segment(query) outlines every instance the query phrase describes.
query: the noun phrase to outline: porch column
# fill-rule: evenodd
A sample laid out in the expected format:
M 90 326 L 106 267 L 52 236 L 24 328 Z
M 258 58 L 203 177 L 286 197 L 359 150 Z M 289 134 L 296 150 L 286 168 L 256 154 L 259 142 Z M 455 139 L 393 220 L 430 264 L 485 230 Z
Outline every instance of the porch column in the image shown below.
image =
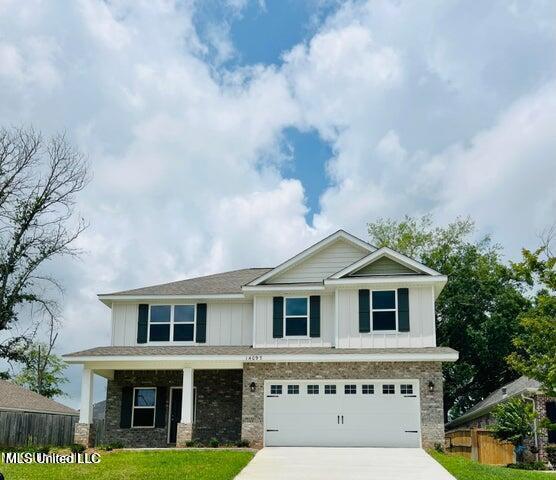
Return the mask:
M 89 447 L 94 446 L 95 434 L 92 415 L 93 384 L 94 376 L 93 370 L 84 367 L 82 373 L 80 411 L 79 422 L 75 424 L 74 437 L 74 442 Z
M 182 400 L 181 419 L 177 426 L 176 447 L 185 447 L 187 442 L 192 439 L 193 404 L 193 368 L 183 368 Z

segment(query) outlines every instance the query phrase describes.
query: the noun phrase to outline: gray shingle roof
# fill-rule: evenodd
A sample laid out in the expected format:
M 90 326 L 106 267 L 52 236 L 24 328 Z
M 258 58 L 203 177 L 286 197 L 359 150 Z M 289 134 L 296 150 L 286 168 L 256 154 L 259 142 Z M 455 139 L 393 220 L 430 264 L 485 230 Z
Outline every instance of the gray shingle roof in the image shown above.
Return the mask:
M 424 354 L 437 353 L 456 353 L 453 349 L 446 347 L 402 348 L 335 348 L 329 347 L 255 348 L 247 346 L 108 346 L 94 348 L 63 355 L 67 357 L 92 356 L 121 356 L 184 355 L 254 355 L 272 354 L 295 355 L 317 354 L 321 355 L 334 354 L 379 354 L 420 353 Z
M 0 380 L 0 410 L 11 410 L 72 415 L 78 415 L 77 411 L 53 400 L 6 380 Z
M 199 277 L 134 289 L 115 292 L 101 295 L 196 295 L 227 294 L 242 293 L 241 287 L 273 269 L 271 268 L 248 268 Z
M 455 427 L 464 423 L 491 410 L 495 405 L 512 396 L 527 392 L 529 390 L 537 390 L 541 387 L 539 382 L 526 376 L 523 376 L 496 390 L 484 399 L 475 405 L 464 414 L 448 423 L 446 427 L 450 428 Z M 506 393 L 504 396 L 503 389 L 506 388 Z

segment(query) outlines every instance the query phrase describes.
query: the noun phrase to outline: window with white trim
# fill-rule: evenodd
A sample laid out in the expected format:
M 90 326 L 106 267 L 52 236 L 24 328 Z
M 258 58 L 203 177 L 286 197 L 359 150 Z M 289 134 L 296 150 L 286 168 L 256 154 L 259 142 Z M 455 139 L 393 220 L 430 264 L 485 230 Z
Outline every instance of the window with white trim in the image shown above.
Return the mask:
M 371 293 L 371 309 L 372 331 L 397 331 L 397 294 L 396 290 L 373 290 Z
M 357 392 L 357 386 L 354 384 L 348 384 L 344 386 L 344 394 L 348 395 L 351 394 L 356 394 Z
M 135 387 L 133 393 L 132 425 L 135 428 L 153 428 L 155 424 L 156 392 L 156 388 L 152 387 L 144 388 L 146 387 Z
M 395 394 L 395 385 L 393 384 L 384 384 L 382 389 L 382 393 L 386 395 L 393 394 Z
M 308 336 L 309 301 L 308 297 L 286 297 L 284 303 L 284 328 L 285 336 L 295 336 L 297 337 L 301 336 L 305 337 Z
M 195 329 L 196 307 L 194 304 L 186 304 L 182 305 L 150 305 L 149 314 L 149 342 L 165 342 L 169 341 L 180 342 L 193 342 L 195 337 Z
M 370 384 L 363 384 L 362 387 L 362 394 L 374 394 L 374 385 Z
M 319 394 L 319 385 L 308 385 L 307 388 L 307 394 Z
M 271 385 L 271 389 L 270 393 L 273 395 L 281 395 L 282 393 L 282 385 Z
M 400 387 L 400 393 L 403 395 L 412 395 L 413 393 L 413 385 L 411 384 L 401 384 Z
M 288 390 L 287 388 L 288 394 L 299 394 L 299 385 L 288 385 Z
M 336 385 L 330 385 L 326 384 L 324 388 L 324 392 L 326 395 L 331 394 L 336 394 Z

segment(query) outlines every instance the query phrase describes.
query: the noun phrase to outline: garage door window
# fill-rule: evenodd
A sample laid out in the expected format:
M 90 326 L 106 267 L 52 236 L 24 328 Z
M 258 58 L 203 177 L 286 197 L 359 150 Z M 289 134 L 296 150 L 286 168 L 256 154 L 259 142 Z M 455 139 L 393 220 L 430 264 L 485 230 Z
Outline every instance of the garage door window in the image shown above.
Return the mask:
M 362 386 L 362 394 L 374 394 L 374 385 L 365 384 L 363 385 Z
M 319 385 L 308 385 L 307 388 L 307 393 L 310 394 L 319 394 Z
M 299 385 L 288 385 L 288 394 L 299 394 Z
M 271 391 L 270 393 L 274 395 L 281 395 L 282 393 L 282 385 L 271 385 Z
M 325 395 L 328 394 L 336 394 L 336 385 L 325 385 L 325 389 L 324 391 Z
M 409 384 L 402 384 L 400 387 L 400 393 L 403 395 L 412 395 L 413 393 L 413 385 Z
M 371 298 L 372 328 L 375 331 L 397 331 L 397 296 L 395 290 L 383 290 L 379 291 L 371 291 Z
M 352 384 L 348 385 L 345 385 L 344 391 L 346 395 L 351 394 L 356 394 L 356 390 L 357 391 L 356 385 Z
M 306 337 L 308 334 L 308 318 L 309 314 L 308 297 L 301 297 L 295 298 L 291 297 L 285 299 L 284 308 L 285 336 L 301 336 Z
M 384 384 L 383 387 L 383 394 L 395 394 L 395 385 L 391 384 Z

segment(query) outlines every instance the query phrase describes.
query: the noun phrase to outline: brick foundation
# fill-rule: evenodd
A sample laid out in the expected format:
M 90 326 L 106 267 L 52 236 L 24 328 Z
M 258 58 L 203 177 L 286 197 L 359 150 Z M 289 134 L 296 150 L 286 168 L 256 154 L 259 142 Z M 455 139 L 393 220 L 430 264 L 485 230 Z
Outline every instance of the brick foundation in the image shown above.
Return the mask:
M 280 380 L 295 379 L 371 379 L 375 378 L 408 379 L 418 379 L 420 383 L 421 431 L 423 448 L 433 448 L 435 443 L 444 444 L 443 397 L 443 380 L 440 362 L 395 362 L 387 363 L 356 362 L 350 363 L 244 363 L 243 387 L 242 439 L 249 441 L 251 446 L 261 448 L 263 443 L 264 433 L 263 407 L 264 403 L 264 381 L 272 379 Z M 429 392 L 428 385 L 430 381 L 434 382 L 435 387 L 433 393 Z M 250 387 L 251 382 L 255 382 L 257 387 L 255 392 L 251 392 Z
M 187 442 L 191 441 L 193 433 L 193 428 L 192 424 L 178 423 L 177 426 L 176 443 L 176 447 L 182 448 L 187 446 Z

